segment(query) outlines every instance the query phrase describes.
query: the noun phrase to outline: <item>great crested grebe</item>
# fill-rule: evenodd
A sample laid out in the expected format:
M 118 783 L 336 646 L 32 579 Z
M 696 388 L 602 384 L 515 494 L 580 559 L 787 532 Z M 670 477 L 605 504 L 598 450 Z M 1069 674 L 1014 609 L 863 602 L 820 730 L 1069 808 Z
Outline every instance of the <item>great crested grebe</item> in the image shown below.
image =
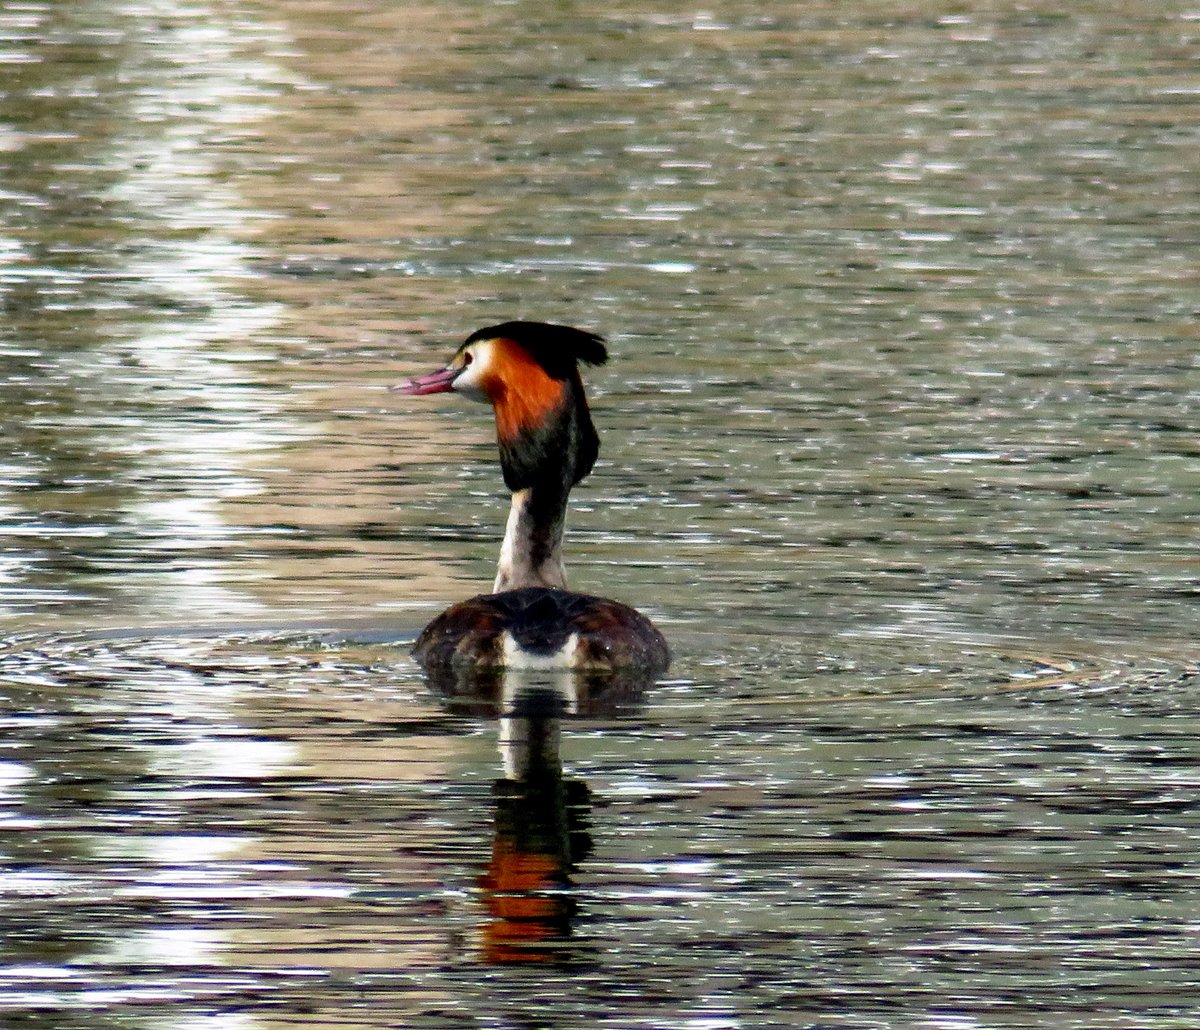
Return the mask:
M 502 668 L 665 671 L 670 651 L 661 633 L 641 613 L 617 601 L 567 591 L 560 554 L 569 491 L 592 470 L 600 446 L 580 377 L 578 362 L 599 366 L 608 359 L 601 336 L 571 327 L 531 321 L 511 321 L 474 331 L 459 347 L 447 367 L 400 384 L 394 390 L 413 396 L 452 391 L 493 406 L 503 479 L 513 497 L 492 594 L 480 595 L 451 606 L 421 631 L 412 654 L 425 668 L 478 671 Z

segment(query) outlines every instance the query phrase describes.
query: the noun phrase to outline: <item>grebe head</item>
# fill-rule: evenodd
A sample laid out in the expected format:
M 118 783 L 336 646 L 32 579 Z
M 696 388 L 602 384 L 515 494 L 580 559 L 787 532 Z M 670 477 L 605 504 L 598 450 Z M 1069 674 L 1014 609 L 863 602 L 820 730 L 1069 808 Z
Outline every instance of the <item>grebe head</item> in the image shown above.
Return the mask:
M 554 485 L 565 491 L 589 474 L 598 453 L 598 439 L 590 415 L 578 367 L 580 362 L 596 365 L 606 362 L 607 353 L 602 337 L 580 329 L 542 322 L 511 321 L 477 330 L 464 341 L 446 367 L 398 385 L 395 390 L 412 396 L 452 391 L 493 406 L 502 468 L 506 484 L 513 493 L 534 487 Z

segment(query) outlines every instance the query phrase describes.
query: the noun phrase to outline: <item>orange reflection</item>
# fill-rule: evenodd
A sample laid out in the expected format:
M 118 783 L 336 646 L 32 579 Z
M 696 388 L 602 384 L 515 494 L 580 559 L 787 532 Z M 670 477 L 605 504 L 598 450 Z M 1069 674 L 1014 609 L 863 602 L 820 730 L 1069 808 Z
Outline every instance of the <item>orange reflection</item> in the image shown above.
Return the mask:
M 499 720 L 498 740 L 504 773 L 492 786 L 495 805 L 491 854 L 487 868 L 478 880 L 487 917 L 480 931 L 482 961 L 493 963 L 564 963 L 572 960 L 574 949 L 566 947 L 578 909 L 578 892 L 572 876 L 593 850 L 590 830 L 591 792 L 582 780 L 565 777 L 560 751 L 561 729 L 565 717 L 606 717 L 637 704 L 649 682 L 635 675 L 582 675 L 567 671 L 536 673 L 513 670 L 497 670 L 482 675 L 427 674 L 429 684 L 455 709 Z
M 495 828 L 490 864 L 479 880 L 489 918 L 482 931 L 484 960 L 497 963 L 553 961 L 560 953 L 553 946 L 569 938 L 577 906 L 570 874 L 591 851 L 591 840 L 586 829 L 589 795 L 584 783 L 564 780 L 555 750 L 553 765 L 546 764 L 524 780 L 498 780 L 493 791 L 496 797 Z

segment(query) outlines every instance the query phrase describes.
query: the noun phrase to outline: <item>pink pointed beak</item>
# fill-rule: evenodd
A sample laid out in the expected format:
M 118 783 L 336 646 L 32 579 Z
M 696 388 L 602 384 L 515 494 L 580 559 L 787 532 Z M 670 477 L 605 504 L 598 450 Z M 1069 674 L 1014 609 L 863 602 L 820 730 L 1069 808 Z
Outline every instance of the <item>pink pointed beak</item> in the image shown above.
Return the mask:
M 462 370 L 458 368 L 447 367 L 433 372 L 422 375 L 390 387 L 392 391 L 411 396 L 418 396 L 449 391 L 453 390 L 453 382 Z

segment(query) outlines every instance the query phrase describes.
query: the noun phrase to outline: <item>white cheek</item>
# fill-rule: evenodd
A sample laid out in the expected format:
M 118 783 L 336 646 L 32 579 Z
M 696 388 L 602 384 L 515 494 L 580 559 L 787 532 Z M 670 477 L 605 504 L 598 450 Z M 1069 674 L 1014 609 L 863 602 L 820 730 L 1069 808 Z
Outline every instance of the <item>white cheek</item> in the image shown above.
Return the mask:
M 459 393 L 466 397 L 476 401 L 489 402 L 490 400 L 483 387 L 482 381 L 485 377 L 487 369 L 492 357 L 492 349 L 489 342 L 478 344 L 474 351 L 474 359 L 464 372 L 455 378 L 453 386 L 454 391 Z

